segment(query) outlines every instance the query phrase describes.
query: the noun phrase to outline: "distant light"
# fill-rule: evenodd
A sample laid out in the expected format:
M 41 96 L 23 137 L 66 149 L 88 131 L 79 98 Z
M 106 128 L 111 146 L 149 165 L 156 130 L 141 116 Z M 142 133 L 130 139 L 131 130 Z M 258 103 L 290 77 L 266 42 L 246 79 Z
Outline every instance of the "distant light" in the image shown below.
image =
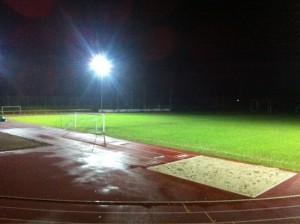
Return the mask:
M 93 57 L 89 63 L 89 65 L 90 69 L 96 72 L 96 74 L 102 77 L 109 75 L 111 70 L 113 66 L 111 62 L 105 57 L 106 56 L 102 54 L 98 54 L 94 56 Z
M 241 100 L 239 99 L 235 100 L 238 102 Z

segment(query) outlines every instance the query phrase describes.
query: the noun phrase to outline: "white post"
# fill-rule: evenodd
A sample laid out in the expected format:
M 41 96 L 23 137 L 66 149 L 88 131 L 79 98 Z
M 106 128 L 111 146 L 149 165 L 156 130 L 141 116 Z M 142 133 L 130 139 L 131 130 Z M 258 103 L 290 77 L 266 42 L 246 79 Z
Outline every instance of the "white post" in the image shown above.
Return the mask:
M 102 115 L 103 117 L 102 121 L 103 119 L 103 133 L 105 133 L 105 114 Z
M 96 114 L 96 133 L 98 133 L 98 116 Z
M 77 127 L 77 121 L 76 116 L 76 112 L 74 113 L 74 117 L 75 121 L 74 119 L 74 126 L 76 130 Z

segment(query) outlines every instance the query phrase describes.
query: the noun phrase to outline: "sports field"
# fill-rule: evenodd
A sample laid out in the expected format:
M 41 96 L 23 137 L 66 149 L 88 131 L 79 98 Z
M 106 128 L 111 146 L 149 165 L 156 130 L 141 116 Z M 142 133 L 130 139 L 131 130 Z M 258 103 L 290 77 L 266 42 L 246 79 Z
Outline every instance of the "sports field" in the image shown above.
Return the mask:
M 181 113 L 116 113 L 114 114 L 106 114 L 105 119 L 106 135 L 119 138 L 157 145 L 165 146 L 197 152 L 203 154 L 226 158 L 285 169 L 300 171 L 300 120 L 298 116 L 288 115 L 270 115 L 244 114 L 240 115 L 234 114 L 203 114 Z M 74 126 L 74 114 L 64 115 L 21 116 L 9 117 L 10 120 L 19 121 L 61 128 L 70 128 Z M 93 132 L 95 126 L 100 127 L 102 122 L 99 114 L 97 119 L 95 114 L 88 114 L 77 117 L 77 129 L 87 132 Z

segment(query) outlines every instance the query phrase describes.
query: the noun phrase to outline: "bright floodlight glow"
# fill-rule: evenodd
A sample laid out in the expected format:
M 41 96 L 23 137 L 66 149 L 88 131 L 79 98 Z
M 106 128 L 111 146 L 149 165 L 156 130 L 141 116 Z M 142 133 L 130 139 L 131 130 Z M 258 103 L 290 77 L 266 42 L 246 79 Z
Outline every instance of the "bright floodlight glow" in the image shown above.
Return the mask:
M 105 76 L 109 75 L 110 71 L 113 66 L 111 62 L 102 54 L 96 54 L 91 60 L 89 64 L 90 68 L 91 69 L 96 72 L 96 74 L 102 77 Z

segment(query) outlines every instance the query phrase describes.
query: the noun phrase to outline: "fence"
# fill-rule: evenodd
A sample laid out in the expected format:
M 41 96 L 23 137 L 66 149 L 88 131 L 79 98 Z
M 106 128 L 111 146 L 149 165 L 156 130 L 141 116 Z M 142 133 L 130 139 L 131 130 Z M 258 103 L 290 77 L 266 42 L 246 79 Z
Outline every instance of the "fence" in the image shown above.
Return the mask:
M 267 112 L 286 111 L 295 112 L 295 108 L 298 113 L 300 109 L 300 100 L 288 98 L 273 98 L 251 99 L 219 98 L 212 97 L 192 99 L 175 97 L 172 98 L 167 96 L 158 98 L 150 97 L 145 97 L 142 93 L 140 97 L 135 97 L 128 95 L 103 97 L 102 109 L 118 110 L 125 109 L 161 109 L 184 110 L 199 110 L 220 111 L 225 110 L 238 111 Z M 32 108 L 35 109 L 37 108 L 45 110 L 53 108 L 58 109 L 91 109 L 96 110 L 100 109 L 101 102 L 100 101 L 100 97 L 56 97 L 34 96 L 0 96 L 0 106 L 20 106 L 24 109 L 28 110 Z M 253 102 L 255 102 L 256 108 L 253 107 Z
M 57 108 L 88 109 L 99 109 L 101 103 L 99 97 L 56 97 L 34 96 L 0 96 L 0 106 L 22 106 L 22 108 Z M 150 98 L 146 99 L 142 98 L 124 97 L 108 97 L 102 99 L 103 109 L 129 109 L 164 108 L 170 108 L 170 104 L 169 99 L 160 98 L 158 99 Z

